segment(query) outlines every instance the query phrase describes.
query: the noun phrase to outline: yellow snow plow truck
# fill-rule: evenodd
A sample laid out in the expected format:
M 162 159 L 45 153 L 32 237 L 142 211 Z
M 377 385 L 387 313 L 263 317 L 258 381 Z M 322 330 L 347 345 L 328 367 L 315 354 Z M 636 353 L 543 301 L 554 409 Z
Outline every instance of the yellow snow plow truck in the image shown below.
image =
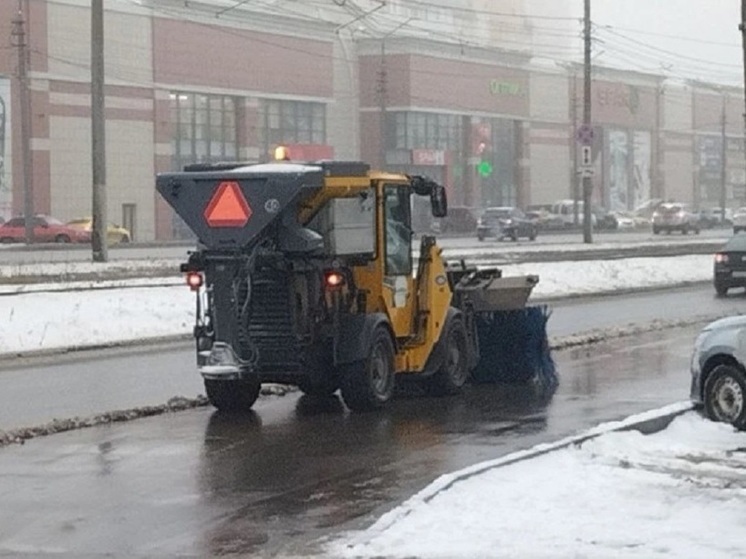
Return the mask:
M 397 378 L 418 379 L 433 395 L 457 394 L 471 378 L 477 381 L 556 383 L 556 376 L 547 341 L 546 325 L 549 314 L 545 308 L 525 306 L 538 276 L 502 277 L 499 269 L 480 269 L 465 264 L 447 265 L 433 236 L 421 236 L 418 256 L 414 254 L 411 221 L 412 196 L 428 196 L 434 217 L 447 215 L 445 188 L 424 177 L 373 171 L 363 162 L 325 161 L 299 163 L 282 161 L 266 164 L 197 164 L 157 176 L 157 190 L 198 237 L 198 247 L 181 267 L 196 297 L 196 361 L 210 402 L 221 411 L 248 410 L 258 397 L 262 382 L 295 385 L 306 394 L 324 396 L 340 390 L 343 401 L 353 412 L 381 408 L 392 398 Z

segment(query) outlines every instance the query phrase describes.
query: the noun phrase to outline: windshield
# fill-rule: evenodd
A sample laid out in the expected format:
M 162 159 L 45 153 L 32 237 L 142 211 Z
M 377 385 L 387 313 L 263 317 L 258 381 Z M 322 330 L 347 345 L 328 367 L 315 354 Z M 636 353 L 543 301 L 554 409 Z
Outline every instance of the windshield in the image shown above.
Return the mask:
M 741 234 L 737 234 L 730 239 L 726 244 L 723 250 L 729 252 L 746 252 L 746 235 Z
M 484 217 L 489 218 L 509 218 L 511 215 L 511 210 L 507 208 L 502 209 L 489 209 L 485 211 Z
M 336 198 L 329 201 L 318 213 L 309 224 L 308 228 L 314 230 L 324 238 L 325 254 L 338 256 L 345 255 L 370 254 L 375 253 L 375 232 L 374 227 L 375 211 L 375 194 L 372 188 L 357 196 L 350 198 Z

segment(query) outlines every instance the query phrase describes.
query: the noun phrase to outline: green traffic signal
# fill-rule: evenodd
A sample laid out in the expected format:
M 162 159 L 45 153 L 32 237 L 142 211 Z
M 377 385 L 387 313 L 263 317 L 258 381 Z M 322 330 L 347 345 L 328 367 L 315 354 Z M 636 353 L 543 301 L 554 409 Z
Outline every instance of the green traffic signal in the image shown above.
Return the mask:
M 493 173 L 493 168 L 492 164 L 488 161 L 481 161 L 477 166 L 477 171 L 480 176 L 484 177 L 488 177 Z

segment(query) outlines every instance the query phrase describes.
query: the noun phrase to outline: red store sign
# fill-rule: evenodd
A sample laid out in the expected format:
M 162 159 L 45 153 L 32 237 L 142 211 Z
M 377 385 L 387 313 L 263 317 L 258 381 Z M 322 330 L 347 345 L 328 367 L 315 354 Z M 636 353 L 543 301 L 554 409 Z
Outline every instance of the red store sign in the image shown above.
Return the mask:
M 413 165 L 424 166 L 442 166 L 446 164 L 445 150 L 419 149 L 413 149 L 411 153 Z

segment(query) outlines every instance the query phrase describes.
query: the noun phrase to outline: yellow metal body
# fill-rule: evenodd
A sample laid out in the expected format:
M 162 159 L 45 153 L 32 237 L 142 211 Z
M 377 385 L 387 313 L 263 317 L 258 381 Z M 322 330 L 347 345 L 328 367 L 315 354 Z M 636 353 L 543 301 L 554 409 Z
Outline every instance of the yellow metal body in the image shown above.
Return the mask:
M 442 332 L 452 297 L 440 248 L 435 244 L 429 247 L 424 255 L 419 255 L 420 261 L 416 275 L 412 269 L 405 274 L 387 275 L 385 250 L 386 244 L 385 199 L 384 192 L 385 186 L 397 186 L 410 187 L 410 181 L 406 175 L 377 172 L 372 172 L 367 176 L 327 177 L 323 189 L 301 206 L 299 213 L 299 222 L 306 223 L 331 199 L 357 196 L 372 188 L 376 197 L 376 213 L 375 224 L 376 246 L 374 258 L 366 264 L 351 267 L 356 287 L 366 294 L 366 313 L 384 313 L 388 318 L 396 348 L 395 369 L 397 373 L 415 373 L 422 372 Z M 411 222 L 405 224 L 407 228 L 411 228 Z M 410 197 L 417 195 L 410 191 Z

